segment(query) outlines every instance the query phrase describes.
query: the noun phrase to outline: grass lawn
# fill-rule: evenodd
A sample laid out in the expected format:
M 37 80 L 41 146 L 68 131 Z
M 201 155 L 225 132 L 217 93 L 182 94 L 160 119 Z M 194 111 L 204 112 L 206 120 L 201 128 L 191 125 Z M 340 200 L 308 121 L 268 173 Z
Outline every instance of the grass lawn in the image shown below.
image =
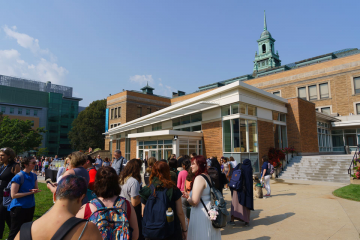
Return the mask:
M 333 193 L 335 196 L 347 199 L 356 201 L 360 201 L 360 185 L 355 184 L 351 184 L 344 187 L 338 189 L 333 192 Z
M 42 192 L 35 194 L 35 201 L 36 201 L 34 217 L 33 220 L 35 220 L 43 215 L 53 204 L 52 198 L 52 194 L 48 188 L 47 189 L 46 184 L 42 183 L 38 183 L 39 189 L 43 190 L 42 191 Z M 8 237 L 9 231 L 7 224 L 5 224 L 5 229 L 3 237 L 1 240 L 5 239 Z

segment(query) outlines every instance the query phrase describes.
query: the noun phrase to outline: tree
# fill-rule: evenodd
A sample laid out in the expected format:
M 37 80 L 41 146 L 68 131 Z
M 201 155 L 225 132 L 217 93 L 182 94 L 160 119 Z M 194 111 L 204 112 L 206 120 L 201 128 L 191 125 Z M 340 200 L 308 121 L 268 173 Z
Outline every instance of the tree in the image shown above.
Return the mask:
M 2 119 L 0 123 L 0 147 L 9 147 L 13 149 L 17 153 L 15 154 L 20 154 L 24 152 L 38 148 L 41 144 L 43 137 L 41 134 L 46 132 L 43 127 L 35 129 L 32 128 L 33 124 L 29 119 L 25 121 L 17 119 L 11 119 L 6 116 L 2 118 L 1 115 L 0 119 Z
M 73 150 L 74 149 L 78 150 L 92 148 L 104 148 L 104 138 L 103 134 L 105 130 L 105 120 L 106 104 L 106 99 L 101 100 L 97 100 L 91 103 L 86 109 L 79 113 L 78 117 L 73 121 L 71 130 L 68 134 Z
M 45 156 L 47 156 L 48 152 L 47 148 L 39 148 L 36 154 L 38 157 Z

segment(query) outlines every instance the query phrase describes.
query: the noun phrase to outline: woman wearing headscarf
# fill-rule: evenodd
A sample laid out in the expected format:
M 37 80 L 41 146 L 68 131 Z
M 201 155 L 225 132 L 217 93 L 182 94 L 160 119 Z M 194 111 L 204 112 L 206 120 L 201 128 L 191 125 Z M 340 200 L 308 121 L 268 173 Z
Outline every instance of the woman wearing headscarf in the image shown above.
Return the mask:
M 245 222 L 245 226 L 249 226 L 250 216 L 250 210 L 254 210 L 253 205 L 253 190 L 252 165 L 250 159 L 245 159 L 242 164 L 238 164 L 234 170 L 235 171 L 241 168 L 240 184 L 241 188 L 237 190 L 233 190 L 232 200 L 231 207 L 231 221 L 228 223 L 231 225 L 235 225 L 235 219 Z

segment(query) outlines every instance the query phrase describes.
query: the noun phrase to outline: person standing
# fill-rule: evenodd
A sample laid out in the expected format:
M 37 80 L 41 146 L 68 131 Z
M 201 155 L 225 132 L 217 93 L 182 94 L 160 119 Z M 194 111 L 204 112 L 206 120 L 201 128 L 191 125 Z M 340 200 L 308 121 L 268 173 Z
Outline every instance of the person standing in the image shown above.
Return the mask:
M 55 159 L 54 157 L 53 161 L 58 161 L 62 159 L 58 158 L 58 155 L 55 155 Z
M 106 157 L 103 162 L 102 165 L 102 167 L 111 166 L 111 161 L 110 163 L 109 158 Z
M 100 155 L 98 155 L 95 161 L 94 167 L 95 165 L 96 170 L 99 170 L 100 167 L 102 167 L 103 161 L 104 160 L 102 160 Z
M 235 219 L 245 222 L 245 226 L 249 226 L 250 218 L 250 211 L 255 209 L 252 207 L 254 206 L 253 195 L 253 188 L 252 165 L 250 159 L 245 159 L 242 164 L 238 164 L 235 169 L 236 170 L 241 169 L 240 182 L 241 189 L 233 190 L 232 191 L 231 215 L 231 221 L 228 223 L 231 225 L 235 225 Z
M 10 211 L 11 222 L 11 226 L 8 238 L 8 240 L 13 240 L 19 231 L 21 227 L 21 225 L 27 222 L 31 222 L 33 219 L 35 208 L 35 199 L 34 194 L 35 194 L 41 191 L 38 187 L 37 175 L 31 172 L 34 168 L 36 163 L 34 158 L 30 157 L 31 158 L 24 158 L 21 164 L 24 168 L 21 172 L 23 176 L 23 182 L 20 174 L 15 175 L 11 181 L 11 193 L 12 201 L 8 207 L 8 211 Z
M 3 207 L 3 191 L 11 180 L 20 170 L 20 165 L 15 162 L 15 152 L 10 148 L 1 148 L 0 151 L 0 161 L 1 165 L 0 170 L 0 239 L 1 237 L 2 239 L 5 226 L 5 221 L 10 229 L 11 227 L 11 223 L 10 212 L 7 211 L 7 207 Z
M 190 195 L 183 191 L 183 198 L 184 196 L 192 207 L 190 215 L 190 221 L 187 238 L 189 240 L 221 240 L 221 233 L 220 229 L 216 229 L 212 226 L 212 222 L 209 218 L 206 210 L 203 205 L 204 204 L 209 210 L 211 204 L 210 187 L 205 178 L 206 177 L 211 183 L 211 179 L 207 172 L 207 165 L 205 157 L 199 155 L 191 160 L 191 171 L 194 175 L 194 181 L 191 185 L 191 191 Z
M 114 156 L 115 158 L 112 164 L 112 168 L 114 168 L 114 169 L 119 176 L 124 167 L 124 164 L 128 163 L 127 162 L 127 161 L 122 155 L 120 150 L 115 150 L 114 152 Z
M 265 187 L 266 191 L 267 189 L 267 194 L 263 196 L 267 197 L 270 197 L 271 193 L 270 182 L 270 178 L 271 176 L 268 169 L 269 162 L 268 161 L 268 156 L 266 155 L 265 154 L 262 158 L 263 162 L 261 170 L 261 181 L 264 183 Z

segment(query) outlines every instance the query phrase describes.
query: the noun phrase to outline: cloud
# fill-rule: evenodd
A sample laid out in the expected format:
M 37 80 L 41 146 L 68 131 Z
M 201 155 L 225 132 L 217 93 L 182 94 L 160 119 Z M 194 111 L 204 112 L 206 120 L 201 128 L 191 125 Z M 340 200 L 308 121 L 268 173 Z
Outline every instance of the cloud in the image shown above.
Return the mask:
M 135 75 L 130 77 L 130 81 L 133 82 L 137 83 L 142 86 L 144 86 L 148 83 L 150 84 L 154 84 L 154 79 L 153 81 L 152 75 Z
M 60 66 L 56 63 L 56 56 L 51 53 L 48 49 L 42 49 L 39 44 L 39 40 L 32 37 L 24 33 L 20 33 L 15 30 L 17 30 L 16 26 L 9 28 L 6 24 L 3 28 L 6 35 L 12 39 L 15 39 L 19 45 L 25 49 L 30 50 L 33 54 L 32 64 L 23 60 L 19 51 L 15 49 L 7 50 L 0 50 L 0 74 L 32 79 L 38 81 L 44 81 L 42 82 L 50 81 L 55 84 L 63 84 L 68 71 L 64 67 Z
M 155 94 L 161 95 L 163 96 L 172 97 L 172 92 L 176 92 L 177 90 L 163 83 L 163 79 L 159 78 L 155 80 L 152 76 L 153 75 L 135 75 L 130 77 L 130 82 L 137 83 L 137 85 L 141 86 L 142 87 L 146 85 L 148 82 L 151 87 L 155 88 L 154 93 Z
M 31 64 L 27 62 L 22 59 L 20 53 L 16 50 L 13 49 L 9 50 L 0 50 L 0 74 L 25 78 L 31 79 L 39 81 L 50 81 L 55 84 L 61 84 L 65 81 L 65 77 L 68 71 L 64 68 L 55 63 L 49 61 L 43 58 L 41 58 L 39 62 L 35 64 Z

